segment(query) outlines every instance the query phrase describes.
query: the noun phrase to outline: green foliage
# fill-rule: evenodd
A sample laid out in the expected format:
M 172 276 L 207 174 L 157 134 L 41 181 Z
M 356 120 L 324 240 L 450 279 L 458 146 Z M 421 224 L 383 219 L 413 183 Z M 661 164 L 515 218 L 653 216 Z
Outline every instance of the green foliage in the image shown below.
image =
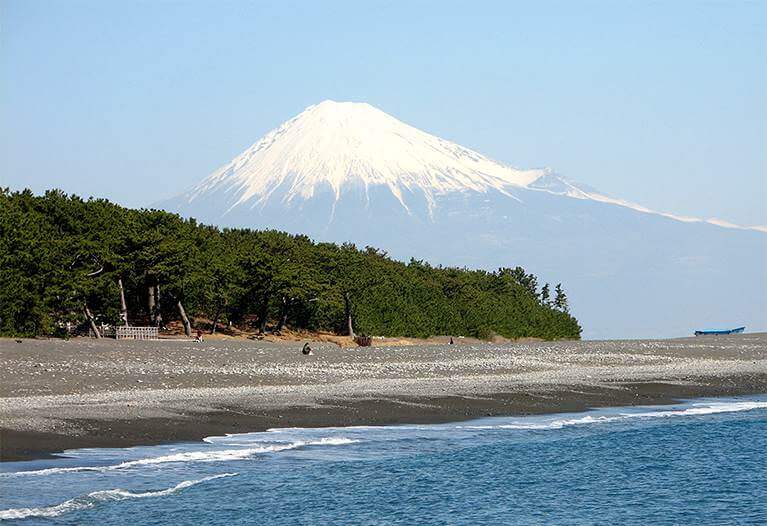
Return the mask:
M 547 305 L 551 304 L 550 303 L 550 286 L 547 282 L 542 288 L 540 293 L 540 297 L 542 304 Z
M 404 263 L 390 259 L 385 253 L 369 246 L 362 250 L 350 244 L 315 243 L 306 237 L 271 231 L 214 228 L 163 211 L 126 209 L 103 200 L 85 200 L 53 190 L 38 197 L 29 192 L 0 191 L 0 335 L 58 335 L 67 324 L 82 324 L 85 304 L 101 323 L 119 323 L 118 278 L 123 281 L 131 323 L 146 324 L 148 319 L 148 287 L 160 285 L 162 319 L 177 319 L 176 304 L 181 301 L 190 317 L 264 328 L 276 328 L 284 321 L 292 328 L 344 332 L 348 305 L 357 333 L 390 336 L 462 335 L 489 338 L 495 335 L 507 337 L 578 338 L 582 329 L 568 311 L 567 297 L 559 284 L 551 302 L 548 284 L 539 294 L 537 278 L 520 267 L 488 271 L 438 267 L 416 260 Z
M 555 288 L 555 296 L 553 305 L 557 309 L 565 313 L 569 312 L 569 306 L 568 299 L 561 284 L 557 284 Z

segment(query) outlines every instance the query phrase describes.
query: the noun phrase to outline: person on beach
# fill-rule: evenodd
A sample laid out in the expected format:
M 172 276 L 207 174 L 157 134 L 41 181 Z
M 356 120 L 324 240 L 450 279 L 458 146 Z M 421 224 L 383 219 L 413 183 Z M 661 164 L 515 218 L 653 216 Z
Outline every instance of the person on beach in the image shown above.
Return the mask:
M 305 343 L 302 349 L 302 354 L 305 355 L 313 355 L 312 349 L 311 348 L 308 342 L 306 343 Z
M 202 342 L 203 340 L 203 334 L 201 330 L 199 328 L 196 332 L 196 337 L 194 341 L 197 342 Z
M 454 345 L 454 341 L 452 335 L 449 340 L 449 345 Z

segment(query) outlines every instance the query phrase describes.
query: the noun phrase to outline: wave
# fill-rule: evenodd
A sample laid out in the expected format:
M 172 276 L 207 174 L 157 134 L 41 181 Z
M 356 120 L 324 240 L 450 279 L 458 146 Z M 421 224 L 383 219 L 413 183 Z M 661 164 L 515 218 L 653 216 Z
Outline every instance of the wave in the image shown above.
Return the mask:
M 357 439 L 353 439 L 342 437 L 328 437 L 326 438 L 322 438 L 318 440 L 307 443 L 307 445 L 346 445 L 361 442 Z
M 272 442 L 269 440 L 263 440 L 263 433 L 238 433 L 236 434 L 227 434 L 223 436 L 213 436 L 202 438 L 203 442 L 213 445 L 242 446 L 251 446 L 257 443 L 262 444 Z M 326 437 L 315 440 L 309 440 L 297 441 L 290 443 L 298 446 L 315 445 L 345 445 L 359 442 L 359 440 L 345 437 Z M 255 440 L 246 440 L 250 437 L 255 437 Z M 231 441 L 231 439 L 242 439 L 239 441 Z M 278 445 L 283 443 L 275 441 L 274 443 Z
M 47 475 L 76 472 L 102 472 L 171 463 L 220 462 L 244 460 L 258 455 L 296 449 L 309 446 L 338 446 L 356 443 L 361 440 L 340 436 L 333 436 L 314 439 L 293 437 L 280 441 L 264 440 L 264 433 L 239 433 L 216 437 L 207 437 L 204 442 L 222 449 L 215 449 L 187 451 L 168 455 L 127 461 L 111 465 L 50 468 L 31 471 L 0 473 L 0 477 Z M 525 417 L 495 424 L 449 425 L 452 429 L 475 430 L 552 430 L 572 426 L 606 423 L 636 419 L 668 418 L 744 411 L 767 408 L 767 400 L 749 400 L 745 401 L 711 402 L 699 402 L 672 409 L 658 409 L 617 413 L 613 410 L 607 414 L 589 414 L 551 420 Z M 364 431 L 395 430 L 436 430 L 446 427 L 445 425 L 427 426 L 353 426 L 346 428 L 334 428 L 339 431 L 354 434 L 364 433 L 365 441 L 376 440 L 375 435 L 369 435 Z M 312 430 L 311 428 L 274 428 L 266 432 L 272 434 Z M 394 437 L 387 434 L 382 440 L 389 441 Z
M 184 481 L 172 487 L 162 490 L 137 493 L 122 489 L 113 489 L 96 491 L 83 496 L 74 498 L 53 506 L 33 508 L 19 508 L 0 510 L 0 520 L 23 519 L 33 517 L 44 517 L 48 518 L 55 517 L 69 512 L 91 508 L 102 502 L 119 501 L 133 499 L 159 497 L 170 495 L 195 485 L 220 478 L 236 476 L 238 473 L 226 473 L 205 477 L 201 479 Z
M 406 425 L 400 424 L 393 424 L 389 425 L 354 425 L 339 427 L 333 427 L 333 426 L 317 428 L 287 427 L 273 428 L 269 428 L 264 432 L 269 433 L 302 432 L 308 430 L 322 430 L 326 431 L 331 430 L 337 431 L 358 430 L 380 430 L 384 429 L 407 430 L 431 430 L 435 426 L 440 424 Z M 253 433 L 236 433 L 234 434 L 227 434 L 226 437 L 233 437 L 241 435 L 248 435 Z M 208 437 L 212 439 L 217 437 Z
M 140 466 L 155 465 L 169 463 L 207 462 L 219 462 L 244 460 L 259 454 L 271 453 L 311 446 L 331 446 L 351 444 L 360 441 L 343 437 L 329 437 L 311 441 L 296 441 L 288 443 L 278 443 L 238 449 L 232 449 L 203 451 L 191 451 L 156 457 L 127 461 L 117 464 L 105 466 L 86 466 L 55 468 L 49 468 L 38 470 L 16 472 L 0 474 L 0 477 L 15 476 L 25 476 L 48 475 L 61 473 L 84 472 L 104 472 Z
M 546 422 L 516 423 L 491 425 L 457 426 L 466 429 L 516 429 L 535 430 L 558 429 L 568 426 L 603 423 L 636 419 L 664 418 L 707 415 L 711 414 L 736 412 L 767 408 L 767 401 L 745 401 L 743 402 L 728 402 L 704 404 L 696 404 L 690 407 L 680 409 L 652 411 L 648 412 L 624 413 L 613 415 L 587 415 L 582 417 L 569 419 L 560 419 Z

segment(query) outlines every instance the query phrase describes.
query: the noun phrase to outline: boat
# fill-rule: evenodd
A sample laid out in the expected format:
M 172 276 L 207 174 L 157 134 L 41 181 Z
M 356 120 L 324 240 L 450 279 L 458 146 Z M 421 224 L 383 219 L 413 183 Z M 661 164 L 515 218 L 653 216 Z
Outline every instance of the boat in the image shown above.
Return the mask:
M 694 331 L 694 336 L 711 335 L 721 335 L 740 334 L 745 331 L 745 326 L 741 327 L 735 328 L 734 329 L 714 330 L 698 330 Z

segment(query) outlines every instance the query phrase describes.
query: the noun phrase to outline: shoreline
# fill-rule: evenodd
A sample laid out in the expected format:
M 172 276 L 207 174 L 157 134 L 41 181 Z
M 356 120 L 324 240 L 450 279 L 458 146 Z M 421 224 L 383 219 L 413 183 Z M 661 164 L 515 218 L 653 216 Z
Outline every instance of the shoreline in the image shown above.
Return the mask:
M 0 461 L 60 458 L 63 450 L 87 447 L 119 447 L 197 441 L 209 436 L 264 431 L 269 428 L 442 423 L 483 417 L 575 412 L 601 407 L 669 404 L 693 398 L 767 394 L 767 334 L 735 337 L 671 340 L 531 343 L 342 349 L 330 344 L 315 348 L 316 356 L 302 357 L 298 345 L 257 342 L 207 342 L 203 346 L 180 342 L 35 342 L 20 345 L 9 339 L 0 342 Z
M 755 383 L 751 377 L 748 387 L 723 388 L 712 385 L 679 385 L 659 383 L 621 385 L 621 390 L 607 389 L 588 392 L 564 390 L 559 392 L 560 398 L 549 399 L 523 394 L 499 393 L 478 399 L 455 396 L 435 399 L 355 401 L 328 401 L 333 409 L 297 407 L 246 413 L 235 408 L 225 411 L 195 414 L 193 419 L 73 420 L 75 424 L 88 431 L 87 436 L 80 436 L 0 428 L 0 463 L 48 459 L 67 459 L 66 450 L 86 448 L 122 448 L 177 443 L 201 442 L 207 437 L 238 433 L 261 432 L 280 427 L 318 428 L 375 425 L 436 424 L 465 421 L 485 417 L 523 416 L 582 412 L 599 408 L 674 404 L 699 398 L 767 395 L 767 376 Z M 742 378 L 728 378 L 735 383 L 741 383 Z

